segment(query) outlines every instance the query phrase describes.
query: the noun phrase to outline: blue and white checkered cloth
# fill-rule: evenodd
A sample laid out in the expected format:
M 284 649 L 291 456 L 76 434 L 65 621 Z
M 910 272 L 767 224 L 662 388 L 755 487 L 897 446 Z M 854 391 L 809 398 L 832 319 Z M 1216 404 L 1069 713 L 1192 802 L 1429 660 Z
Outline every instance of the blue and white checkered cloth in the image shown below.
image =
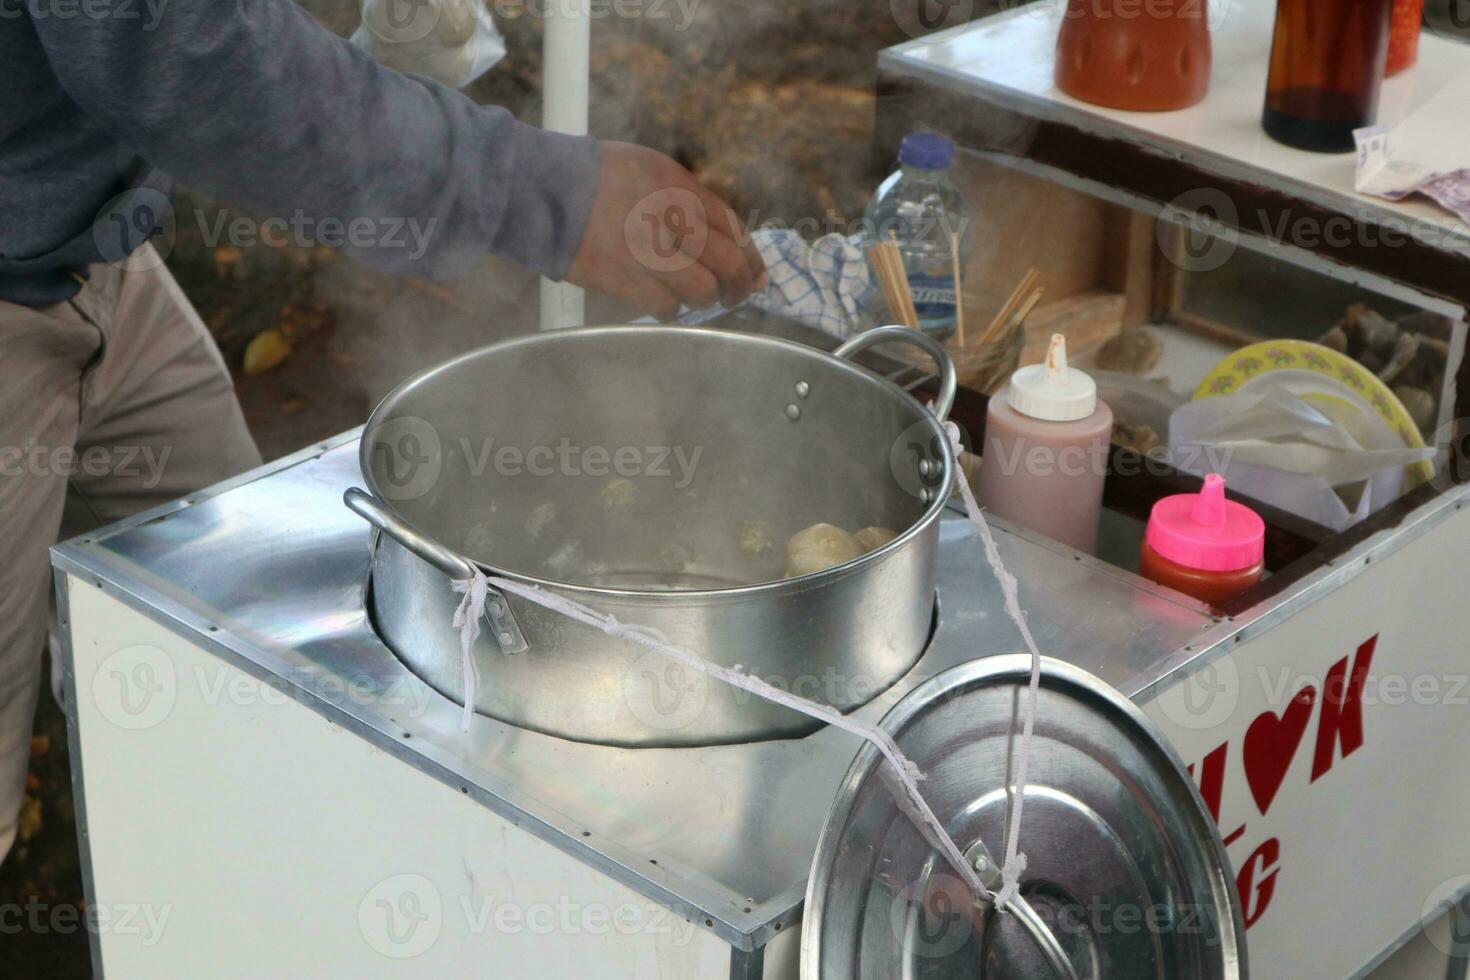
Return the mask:
M 751 298 L 751 305 L 766 312 L 791 318 L 839 338 L 852 334 L 872 288 L 869 266 L 863 250 L 854 240 L 838 234 L 830 234 L 809 243 L 791 229 L 763 229 L 753 234 L 753 240 L 766 263 L 770 284 L 764 293 Z
M 752 239 L 766 264 L 770 284 L 764 292 L 750 297 L 746 303 L 759 310 L 798 321 L 836 337 L 845 338 L 855 332 L 862 311 L 874 292 L 870 270 L 863 250 L 854 239 L 831 233 L 809 244 L 798 232 L 788 229 L 766 228 L 752 233 Z M 686 323 L 704 322 L 725 311 L 717 309 L 696 312 L 680 319 Z

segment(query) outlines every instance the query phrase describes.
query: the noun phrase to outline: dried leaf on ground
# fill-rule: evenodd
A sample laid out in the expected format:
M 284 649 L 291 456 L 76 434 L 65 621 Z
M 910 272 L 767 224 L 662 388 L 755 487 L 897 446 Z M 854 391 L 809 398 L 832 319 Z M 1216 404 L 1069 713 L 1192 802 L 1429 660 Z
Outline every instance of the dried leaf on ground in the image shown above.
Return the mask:
M 291 342 L 281 330 L 270 328 L 260 332 L 249 343 L 245 351 L 243 366 L 244 373 L 248 375 L 258 375 L 277 367 L 289 357 L 293 349 Z
M 23 799 L 18 817 L 17 830 L 17 838 L 20 843 L 27 843 L 39 833 L 43 825 L 41 799 L 26 794 Z

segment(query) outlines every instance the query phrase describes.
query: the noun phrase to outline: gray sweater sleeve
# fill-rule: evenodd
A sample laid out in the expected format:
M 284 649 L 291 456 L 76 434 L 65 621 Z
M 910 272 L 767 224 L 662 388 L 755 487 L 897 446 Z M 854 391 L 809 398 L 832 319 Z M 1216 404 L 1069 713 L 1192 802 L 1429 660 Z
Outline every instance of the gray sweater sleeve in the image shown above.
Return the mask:
M 390 271 L 438 277 L 464 274 L 486 250 L 502 254 L 552 278 L 564 277 L 580 242 L 596 190 L 601 155 L 595 140 L 547 133 L 425 78 L 397 74 L 322 27 L 292 0 L 168 0 L 155 18 L 136 0 L 90 0 L 82 16 L 34 18 L 35 27 L 64 90 L 124 144 L 170 175 L 213 196 L 262 212 L 309 223 L 307 229 L 343 228 L 358 218 L 358 229 L 377 229 L 344 244 L 364 259 Z M 424 234 L 422 245 L 400 230 L 410 221 Z M 396 223 L 405 241 L 389 236 Z

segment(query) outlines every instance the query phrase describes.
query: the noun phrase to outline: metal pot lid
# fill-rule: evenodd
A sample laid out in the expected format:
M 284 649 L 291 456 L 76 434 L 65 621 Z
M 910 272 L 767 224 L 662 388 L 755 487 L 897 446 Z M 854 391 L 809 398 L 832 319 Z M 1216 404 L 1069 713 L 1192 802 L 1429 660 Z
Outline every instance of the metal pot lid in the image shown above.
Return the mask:
M 1020 842 L 1029 862 L 1021 883 L 1022 912 L 997 912 L 987 904 L 975 906 L 965 885 L 901 811 L 889 786 L 891 776 L 875 747 L 865 745 L 845 777 L 821 835 L 806 897 L 801 973 L 806 980 L 976 977 L 1041 979 L 1068 974 L 1050 963 L 1042 946 L 1054 940 L 1052 955 L 1065 955 L 1078 978 L 1245 978 L 1247 971 L 1241 910 L 1219 834 L 1190 777 L 1149 720 L 1124 696 L 1089 673 L 1053 660 L 1043 661 Z M 962 852 L 980 866 L 986 845 L 1001 857 L 1013 728 L 1018 732 L 1031 668 L 1029 656 L 1011 655 L 981 659 L 940 673 L 905 696 L 882 723 L 926 776 L 919 788 Z

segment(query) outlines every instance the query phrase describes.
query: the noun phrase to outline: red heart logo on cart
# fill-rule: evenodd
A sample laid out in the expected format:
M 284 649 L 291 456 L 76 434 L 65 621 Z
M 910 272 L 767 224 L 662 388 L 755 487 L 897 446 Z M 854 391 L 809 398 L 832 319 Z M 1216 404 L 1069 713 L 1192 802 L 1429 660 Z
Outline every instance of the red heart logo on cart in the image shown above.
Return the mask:
M 1309 685 L 1296 694 L 1281 716 L 1268 710 L 1253 721 L 1246 732 L 1243 745 L 1245 770 L 1249 787 L 1261 813 L 1265 815 L 1283 783 L 1310 720 L 1317 693 L 1315 687 Z

